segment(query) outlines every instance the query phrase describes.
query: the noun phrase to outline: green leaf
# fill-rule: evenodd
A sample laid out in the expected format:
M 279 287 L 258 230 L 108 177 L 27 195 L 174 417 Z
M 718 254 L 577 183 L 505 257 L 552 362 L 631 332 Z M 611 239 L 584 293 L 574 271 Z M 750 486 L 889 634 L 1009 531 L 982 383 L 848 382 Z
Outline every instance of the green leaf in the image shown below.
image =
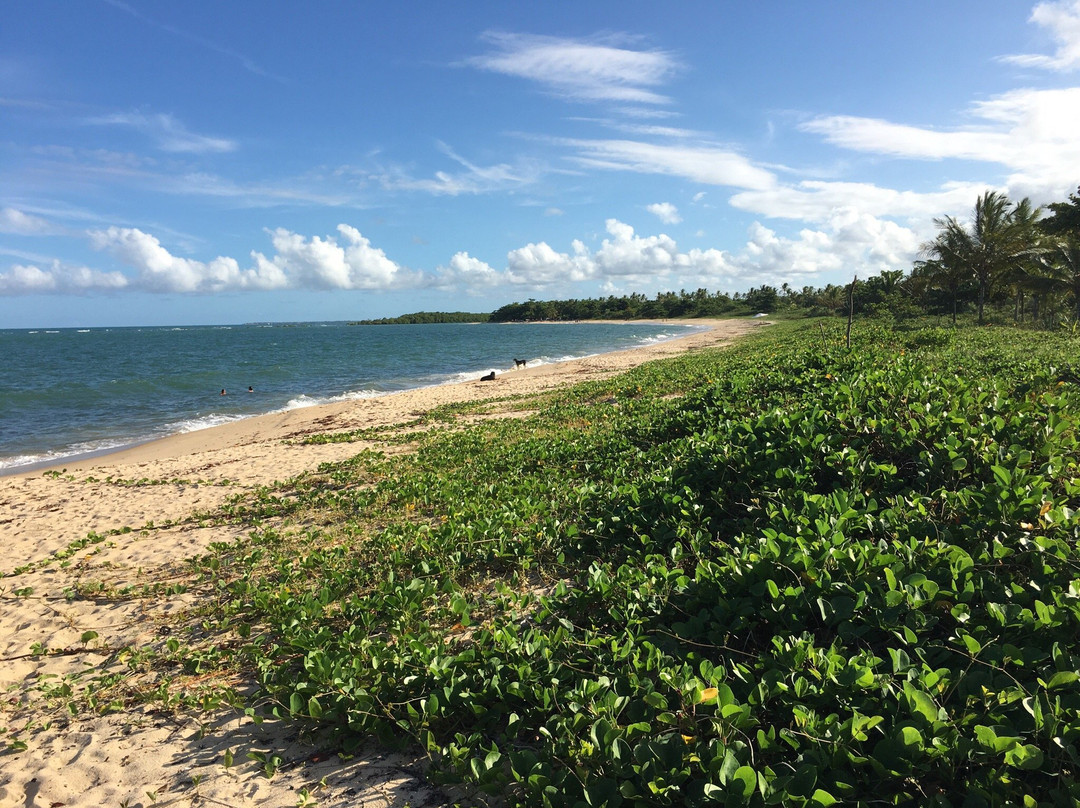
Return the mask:
M 757 784 L 757 776 L 755 770 L 749 766 L 745 765 L 739 767 L 734 773 L 730 782 L 730 786 L 738 796 L 747 797 L 752 794 Z
M 1080 674 L 1074 671 L 1059 671 L 1054 674 L 1046 685 L 1047 691 L 1068 685 L 1080 680 Z
M 909 747 L 923 750 L 925 743 L 922 735 L 916 728 L 909 726 L 900 727 L 899 734 L 899 741 L 905 747 Z
M 1016 744 L 1005 753 L 1005 760 L 1006 764 L 1024 770 L 1032 770 L 1037 769 L 1042 766 L 1044 760 L 1044 756 L 1042 752 L 1037 746 Z
M 703 788 L 703 795 L 707 801 L 719 802 L 723 801 L 726 793 L 725 789 L 713 783 L 706 783 Z
M 316 697 L 312 696 L 308 702 L 308 713 L 310 717 L 317 720 L 322 718 L 324 710 Z
M 732 779 L 739 766 L 738 760 L 733 753 L 729 750 L 725 752 L 723 762 L 717 774 L 717 778 L 721 784 L 725 784 Z
M 839 801 L 828 792 L 817 788 L 810 798 L 810 805 L 817 806 L 823 806 L 823 808 L 837 804 Z
M 930 722 L 938 721 L 939 713 L 939 707 L 930 695 L 924 691 L 917 689 L 909 682 L 904 682 L 904 689 L 907 697 L 909 709 L 915 714 L 920 715 Z
M 997 732 L 992 727 L 978 724 L 975 728 L 975 735 L 978 743 L 989 750 L 996 751 Z

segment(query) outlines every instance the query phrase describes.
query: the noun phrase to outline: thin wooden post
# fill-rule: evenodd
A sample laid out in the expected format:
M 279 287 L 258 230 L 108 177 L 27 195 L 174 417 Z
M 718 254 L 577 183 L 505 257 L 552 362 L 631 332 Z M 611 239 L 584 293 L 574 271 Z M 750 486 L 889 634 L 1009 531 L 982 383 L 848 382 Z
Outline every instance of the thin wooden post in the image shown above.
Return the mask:
M 849 288 L 848 299 L 848 317 L 846 335 L 846 347 L 850 349 L 850 339 L 853 317 L 854 295 L 854 291 L 857 280 L 857 275 L 856 273 Z

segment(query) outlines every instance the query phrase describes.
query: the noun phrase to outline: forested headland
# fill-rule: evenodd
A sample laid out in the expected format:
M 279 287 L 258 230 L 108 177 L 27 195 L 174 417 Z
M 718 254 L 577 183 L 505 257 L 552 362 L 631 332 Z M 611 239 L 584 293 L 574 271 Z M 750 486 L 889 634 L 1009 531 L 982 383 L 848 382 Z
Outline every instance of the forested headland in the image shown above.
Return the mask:
M 351 322 L 350 325 L 426 324 L 445 323 L 472 323 L 487 322 L 491 315 L 484 313 L 456 312 L 416 312 L 395 317 L 367 319 Z

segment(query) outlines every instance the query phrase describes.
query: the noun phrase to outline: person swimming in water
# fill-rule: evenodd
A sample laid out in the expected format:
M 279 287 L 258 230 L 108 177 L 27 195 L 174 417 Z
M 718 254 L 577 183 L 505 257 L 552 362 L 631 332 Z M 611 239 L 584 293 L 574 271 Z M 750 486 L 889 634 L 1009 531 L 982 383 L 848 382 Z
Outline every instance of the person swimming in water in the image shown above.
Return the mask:
M 221 396 L 225 396 L 227 393 L 226 394 L 226 389 L 223 388 L 220 393 Z

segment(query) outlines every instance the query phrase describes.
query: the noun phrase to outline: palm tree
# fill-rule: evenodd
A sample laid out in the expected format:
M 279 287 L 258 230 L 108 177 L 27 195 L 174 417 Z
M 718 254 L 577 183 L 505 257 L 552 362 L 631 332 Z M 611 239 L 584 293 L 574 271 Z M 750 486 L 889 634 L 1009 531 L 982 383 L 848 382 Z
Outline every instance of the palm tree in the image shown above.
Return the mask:
M 969 278 L 969 273 L 956 262 L 942 259 L 931 259 L 915 262 L 909 281 L 914 290 L 919 290 L 923 296 L 927 288 L 937 289 L 947 294 L 952 306 L 951 316 L 952 324 L 956 326 L 958 300 Z M 923 250 L 929 252 L 929 247 Z
M 970 226 L 965 226 L 952 217 L 934 220 L 940 231 L 937 237 L 924 247 L 924 251 L 949 271 L 963 271 L 975 280 L 978 290 L 978 320 L 981 325 L 984 321 L 984 304 L 993 287 L 1024 261 L 1030 258 L 1037 241 L 1036 223 L 1040 212 L 1026 198 L 1012 205 L 1005 194 L 988 190 L 976 202 Z
M 1071 294 L 1073 298 L 1075 318 L 1080 322 L 1080 239 L 1072 237 L 1057 241 L 1041 252 L 1037 261 L 1043 277 L 1047 279 L 1053 288 Z

